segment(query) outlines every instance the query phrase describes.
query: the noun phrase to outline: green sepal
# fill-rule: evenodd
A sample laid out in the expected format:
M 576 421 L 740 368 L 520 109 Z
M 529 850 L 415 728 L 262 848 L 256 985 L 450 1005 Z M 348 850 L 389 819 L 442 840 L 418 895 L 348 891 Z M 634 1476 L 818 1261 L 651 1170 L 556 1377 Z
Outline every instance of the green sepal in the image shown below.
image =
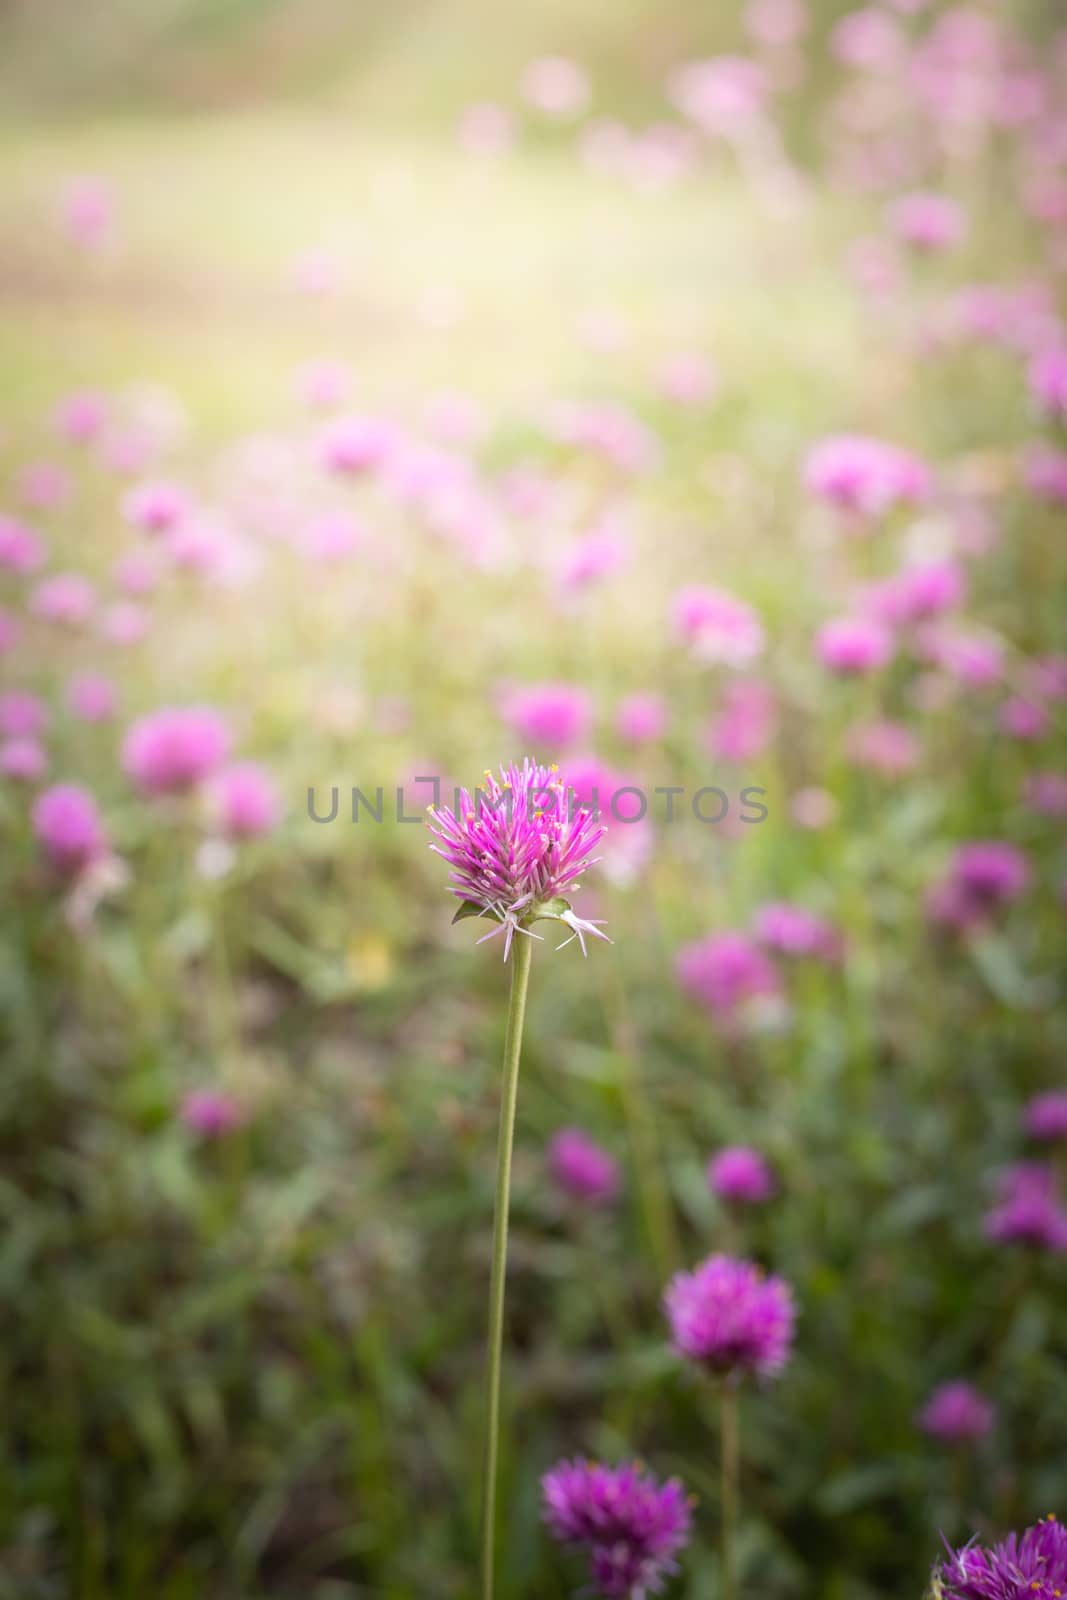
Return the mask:
M 463 902 L 451 920 L 453 926 L 464 919 L 483 917 L 490 914 L 487 909 L 477 903 L 468 900 Z

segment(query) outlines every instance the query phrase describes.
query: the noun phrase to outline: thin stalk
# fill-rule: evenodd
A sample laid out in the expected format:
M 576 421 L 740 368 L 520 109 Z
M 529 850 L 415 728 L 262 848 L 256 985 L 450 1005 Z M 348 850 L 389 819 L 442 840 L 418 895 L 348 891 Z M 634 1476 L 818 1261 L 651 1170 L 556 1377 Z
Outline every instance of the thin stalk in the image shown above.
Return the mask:
M 721 1505 L 721 1600 L 736 1600 L 735 1535 L 738 1517 L 739 1491 L 739 1418 L 737 1386 L 725 1379 L 720 1387 Z
M 489 1312 L 481 1570 L 481 1600 L 492 1600 L 494 1589 L 494 1556 L 496 1513 L 496 1487 L 499 1446 L 500 1390 L 508 1225 L 512 1155 L 522 1036 L 533 940 L 521 934 L 514 940 L 509 1005 L 503 1064 L 503 1086 L 500 1113 Z

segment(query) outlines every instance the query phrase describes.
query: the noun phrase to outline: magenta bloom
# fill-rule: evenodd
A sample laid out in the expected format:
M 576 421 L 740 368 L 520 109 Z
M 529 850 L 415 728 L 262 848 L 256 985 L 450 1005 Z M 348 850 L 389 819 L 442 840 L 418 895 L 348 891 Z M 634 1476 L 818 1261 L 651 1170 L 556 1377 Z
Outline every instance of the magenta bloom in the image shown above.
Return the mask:
M 1060 422 L 1067 422 L 1067 346 L 1058 346 L 1043 351 L 1034 358 L 1029 369 L 1029 382 L 1031 391 L 1041 411 L 1047 416 Z
M 387 419 L 370 415 L 348 414 L 333 419 L 323 431 L 320 444 L 320 456 L 323 466 L 334 472 L 348 474 L 373 472 L 385 466 L 394 455 L 400 442 L 398 431 Z
M 719 56 L 685 63 L 672 73 L 667 86 L 670 98 L 679 111 L 702 132 L 710 137 L 726 136 L 751 123 L 760 116 L 769 87 L 765 73 L 759 64 L 745 57 L 735 56 Z
M 760 619 L 751 606 L 726 591 L 715 588 L 691 586 L 678 591 L 672 602 L 672 620 L 675 631 L 698 659 L 711 663 L 720 663 L 735 667 L 746 667 L 763 652 L 765 633 Z
M 578 1128 L 564 1128 L 552 1137 L 548 1149 L 548 1164 L 553 1180 L 570 1197 L 596 1205 L 608 1205 L 617 1198 L 621 1183 L 619 1167 L 615 1159 Z
M 1067 815 L 1067 776 L 1051 771 L 1030 773 L 1024 781 L 1022 793 L 1023 802 L 1034 811 L 1044 816 L 1057 817 Z
M 830 621 L 820 630 L 817 639 L 817 649 L 823 664 L 831 671 L 841 675 L 861 675 L 883 669 L 892 658 L 895 646 L 893 636 L 889 630 L 872 618 L 858 617 L 841 617 Z
M 1023 1245 L 1058 1252 L 1067 1251 L 1067 1215 L 1060 1201 L 1056 1174 L 1052 1167 L 1039 1162 L 1024 1162 L 1005 1169 L 998 1177 L 999 1201 L 985 1217 L 984 1228 L 987 1237 L 998 1243 Z
M 1039 1094 L 1031 1099 L 1024 1112 L 1024 1129 L 1031 1137 L 1040 1141 L 1051 1142 L 1067 1139 L 1067 1090 L 1054 1090 Z
M 1021 696 L 1012 696 L 1003 702 L 998 713 L 998 723 L 1004 733 L 1023 742 L 1040 741 L 1048 731 L 1050 719 L 1046 708 L 1034 701 Z
M 235 764 L 220 771 L 210 780 L 208 788 L 208 804 L 223 832 L 233 838 L 250 838 L 270 832 L 278 824 L 281 814 L 280 800 L 272 778 L 266 770 L 257 764 L 246 762 Z
M 231 1132 L 244 1120 L 242 1110 L 238 1102 L 231 1096 L 221 1091 L 209 1089 L 190 1091 L 182 1100 L 179 1113 L 182 1121 L 190 1130 L 206 1138 L 219 1138 Z
M 891 582 L 893 615 L 882 617 L 887 622 L 913 623 L 931 619 L 959 605 L 964 598 L 965 584 L 963 572 L 956 562 L 946 560 L 922 562 L 903 568 Z
M 38 535 L 21 523 L 9 517 L 0 515 L 0 567 L 22 574 L 35 570 L 43 564 L 45 557 L 45 548 Z
M 663 736 L 667 721 L 667 710 L 662 697 L 654 693 L 636 693 L 621 700 L 616 709 L 616 729 L 621 737 L 631 743 L 644 743 L 657 741 Z
M 117 695 L 115 687 L 111 680 L 98 674 L 87 673 L 78 675 L 70 681 L 67 691 L 67 701 L 72 712 L 81 719 L 88 722 L 101 722 L 110 719 L 114 714 L 117 702 Z
M 64 573 L 42 580 L 35 588 L 30 598 L 30 610 L 36 616 L 44 620 L 72 627 L 79 626 L 89 619 L 95 604 L 95 592 L 91 583 L 80 575 Z
M 691 1273 L 680 1272 L 670 1281 L 663 1301 L 671 1329 L 674 1348 L 679 1355 L 718 1374 L 740 1376 L 751 1372 L 763 1377 L 775 1376 L 788 1361 L 794 1332 L 795 1306 L 791 1289 L 781 1278 L 766 1275 L 760 1267 L 751 1262 L 720 1254 L 711 1256 Z
M 180 484 L 162 480 L 137 484 L 124 495 L 121 507 L 124 518 L 141 531 L 152 534 L 167 533 L 178 527 L 191 510 L 189 494 Z
M 72 784 L 60 784 L 40 794 L 33 808 L 32 819 L 33 831 L 51 864 L 64 873 L 76 873 L 105 852 L 107 839 L 94 797 L 85 788 Z
M 556 118 L 568 118 L 580 114 L 589 102 L 591 91 L 589 80 L 583 68 L 577 62 L 565 57 L 543 57 L 531 62 L 523 75 L 522 86 L 524 97 L 530 105 L 545 115 Z
M 58 404 L 54 420 L 57 431 L 73 443 L 84 443 L 90 441 L 98 435 L 106 419 L 108 402 L 105 396 L 95 391 L 78 391 L 68 395 Z
M 506 961 L 515 932 L 534 937 L 526 923 L 542 917 L 563 922 L 571 931 L 565 945 L 577 936 L 584 955 L 586 934 L 606 940 L 597 923 L 577 916 L 560 898 L 579 888 L 583 871 L 592 864 L 591 853 L 607 830 L 597 825 L 589 808 L 577 805 L 563 778 L 528 759 L 500 770 L 500 782 L 487 770 L 484 789 L 459 791 L 457 808 L 431 806 L 428 827 L 438 841 L 429 847 L 450 865 L 451 894 L 475 909 L 477 915 L 495 918 L 498 925 L 478 943 L 504 930 Z
M 918 1422 L 921 1429 L 930 1436 L 947 1443 L 956 1444 L 974 1441 L 985 1437 L 993 1428 L 996 1418 L 996 1408 L 970 1384 L 960 1379 L 940 1385 L 931 1395 L 919 1415 Z
M 710 752 L 719 759 L 735 762 L 754 760 L 765 750 L 774 738 L 778 724 L 778 709 L 775 694 L 768 685 L 757 679 L 740 679 L 726 684 L 723 691 L 721 712 L 709 723 L 706 735 L 706 745 Z
M 783 955 L 835 959 L 839 953 L 841 942 L 838 932 L 827 920 L 792 902 L 780 901 L 767 903 L 756 914 L 755 934 L 762 944 Z
M 858 766 L 874 771 L 886 777 L 898 777 L 913 771 L 918 763 L 920 752 L 919 740 L 913 731 L 905 724 L 887 719 L 853 726 L 848 732 L 846 746 L 849 758 Z
M 1035 497 L 1059 506 L 1067 506 L 1067 452 L 1039 446 L 1029 451 L 1025 457 L 1024 470 L 1027 486 Z
M 960 243 L 965 233 L 965 219 L 960 207 L 947 195 L 929 192 L 917 192 L 900 197 L 891 210 L 891 226 L 901 240 L 916 250 L 923 252 L 935 252 L 952 248 Z
M 1051 1600 L 1067 1591 L 1067 1529 L 1051 1516 L 1029 1529 L 1021 1537 L 1013 1534 L 1001 1543 L 988 1549 L 971 1544 L 951 1554 L 936 1570 L 944 1600 Z
M 12 737 L 35 737 L 42 733 L 48 720 L 47 708 L 37 695 L 24 691 L 12 690 L 0 695 L 0 734 Z
M 38 781 L 46 773 L 48 764 L 46 752 L 36 738 L 19 736 L 7 739 L 0 743 L 0 773 L 13 780 L 30 783 Z
M 775 1192 L 775 1183 L 770 1167 L 759 1152 L 747 1146 L 730 1146 L 722 1149 L 710 1160 L 707 1170 L 707 1180 L 710 1191 L 722 1200 L 744 1204 L 761 1204 L 769 1200 Z
M 780 989 L 778 974 L 772 963 L 755 942 L 742 933 L 727 931 L 684 946 L 677 959 L 677 972 L 682 988 L 719 1020 L 732 1021 L 737 1012 L 753 1001 L 778 996 Z
M 572 745 L 585 736 L 591 720 L 591 708 L 588 695 L 584 691 L 566 683 L 544 683 L 516 689 L 506 695 L 503 710 L 506 719 L 522 742 L 562 748 Z
M 835 435 L 824 439 L 810 451 L 805 468 L 805 481 L 809 490 L 844 511 L 865 518 L 879 517 L 899 505 L 918 505 L 928 498 L 931 487 L 930 469 L 918 458 L 884 441 L 861 435 Z
M 547 1526 L 558 1541 L 586 1550 L 593 1593 L 607 1600 L 640 1600 L 663 1589 L 665 1578 L 678 1570 L 676 1558 L 688 1540 L 691 1519 L 690 1502 L 682 1484 L 676 1478 L 662 1483 L 635 1463 L 612 1468 L 591 1461 L 562 1461 L 542 1478 L 543 1512 Z
M 230 736 L 226 724 L 218 713 L 207 707 L 162 708 L 137 720 L 127 732 L 122 749 L 122 767 L 139 788 L 147 794 L 160 795 L 184 792 L 208 777 L 220 767 L 230 754 Z

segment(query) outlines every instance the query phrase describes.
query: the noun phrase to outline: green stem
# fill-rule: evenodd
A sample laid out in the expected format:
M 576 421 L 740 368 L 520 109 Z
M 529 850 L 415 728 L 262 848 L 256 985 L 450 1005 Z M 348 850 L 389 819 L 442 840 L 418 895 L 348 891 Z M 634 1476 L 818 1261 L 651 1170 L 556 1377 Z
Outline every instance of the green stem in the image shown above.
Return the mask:
M 735 1547 L 735 1533 L 738 1516 L 739 1486 L 739 1419 L 737 1386 L 727 1380 L 722 1381 L 720 1393 L 721 1501 L 721 1600 L 735 1600 L 736 1590 Z
M 482 1600 L 492 1600 L 494 1589 L 494 1555 L 496 1512 L 496 1489 L 499 1443 L 500 1392 L 505 1284 L 512 1153 L 523 1026 L 533 941 L 521 934 L 515 938 L 512 956 L 511 986 L 503 1062 L 503 1089 L 500 1112 L 489 1312 L 482 1538 L 481 1585 Z

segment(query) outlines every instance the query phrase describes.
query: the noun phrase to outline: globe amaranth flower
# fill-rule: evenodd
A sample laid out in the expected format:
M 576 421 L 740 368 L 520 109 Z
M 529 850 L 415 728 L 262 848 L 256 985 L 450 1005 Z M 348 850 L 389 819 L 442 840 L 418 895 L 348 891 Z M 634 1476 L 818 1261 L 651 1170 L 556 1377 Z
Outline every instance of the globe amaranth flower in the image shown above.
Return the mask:
M 664 1305 L 671 1328 L 674 1348 L 679 1355 L 720 1375 L 742 1376 L 749 1371 L 763 1377 L 776 1375 L 788 1360 L 795 1324 L 795 1308 L 792 1290 L 783 1279 L 765 1274 L 757 1264 L 721 1254 L 711 1256 L 692 1272 L 678 1272 L 665 1292 Z
M 1005 1169 L 998 1177 L 998 1203 L 985 1215 L 984 1230 L 987 1237 L 997 1243 L 1022 1245 L 1058 1252 L 1067 1251 L 1067 1213 L 1061 1204 L 1056 1174 L 1052 1167 L 1039 1162 L 1023 1162 Z
M 931 475 L 925 463 L 917 457 L 885 441 L 861 435 L 834 435 L 823 439 L 812 448 L 805 464 L 805 480 L 808 490 L 845 512 L 860 518 L 875 518 L 900 505 L 915 505 L 927 500 L 931 490 Z
M 122 762 L 125 771 L 142 791 L 156 795 L 180 793 L 192 788 L 217 770 L 229 755 L 230 737 L 226 724 L 218 713 L 207 707 L 162 708 L 139 719 L 129 729 L 122 747 Z
M 1024 1128 L 1033 1139 L 1049 1142 L 1067 1139 L 1067 1090 L 1054 1090 L 1039 1094 L 1031 1099 L 1024 1111 Z
M 555 1134 L 548 1147 L 548 1163 L 551 1176 L 559 1188 L 572 1198 L 594 1205 L 609 1205 L 617 1198 L 620 1188 L 620 1173 L 617 1161 L 578 1128 L 563 1128 Z
M 591 854 L 605 832 L 588 808 L 579 804 L 555 768 L 545 768 L 528 759 L 500 769 L 500 780 L 486 770 L 484 789 L 459 791 L 457 809 L 439 805 L 429 807 L 428 827 L 438 842 L 429 847 L 450 865 L 451 892 L 463 902 L 454 920 L 469 916 L 494 918 L 497 924 L 479 943 L 504 931 L 506 961 L 516 932 L 534 938 L 529 923 L 543 919 L 560 921 L 571 931 L 564 945 L 577 938 L 585 954 L 585 935 L 607 940 L 598 922 L 578 917 L 563 896 L 579 888 L 582 873 L 594 861 Z
M 935 1389 L 920 1412 L 917 1420 L 921 1429 L 930 1436 L 946 1443 L 959 1443 L 975 1441 L 984 1437 L 991 1431 L 996 1419 L 996 1408 L 970 1384 L 962 1380 L 954 1380 L 943 1384 Z
M 1067 1593 L 1067 1529 L 1052 1515 L 1019 1535 L 1013 1534 L 997 1545 L 987 1548 L 971 1545 L 954 1552 L 935 1571 L 944 1600 L 1056 1600 Z
M 676 1558 L 688 1540 L 692 1506 L 682 1483 L 674 1478 L 662 1484 L 636 1462 L 613 1467 L 577 1460 L 560 1462 L 542 1478 L 543 1518 L 558 1541 L 586 1550 L 593 1592 L 607 1600 L 638 1600 L 661 1591 L 668 1576 L 678 1570 Z
M 707 1179 L 710 1190 L 722 1200 L 743 1204 L 760 1204 L 770 1199 L 775 1191 L 774 1177 L 768 1164 L 759 1152 L 747 1146 L 730 1146 L 722 1149 L 710 1160 L 707 1170 Z
M 64 874 L 77 874 L 106 852 L 108 841 L 95 799 L 85 788 L 74 784 L 60 784 L 41 792 L 32 811 L 33 831 L 51 865 Z
M 932 889 L 927 902 L 929 914 L 937 921 L 964 930 L 983 924 L 998 909 L 1016 899 L 1025 891 L 1030 880 L 1030 870 L 1026 856 L 1016 847 L 1005 841 L 976 841 L 958 847 L 950 864 L 949 871 Z
M 719 1022 L 729 1025 L 737 1021 L 750 1009 L 780 1001 L 781 985 L 776 968 L 757 943 L 742 932 L 726 931 L 683 946 L 677 957 L 676 970 L 681 987 Z

